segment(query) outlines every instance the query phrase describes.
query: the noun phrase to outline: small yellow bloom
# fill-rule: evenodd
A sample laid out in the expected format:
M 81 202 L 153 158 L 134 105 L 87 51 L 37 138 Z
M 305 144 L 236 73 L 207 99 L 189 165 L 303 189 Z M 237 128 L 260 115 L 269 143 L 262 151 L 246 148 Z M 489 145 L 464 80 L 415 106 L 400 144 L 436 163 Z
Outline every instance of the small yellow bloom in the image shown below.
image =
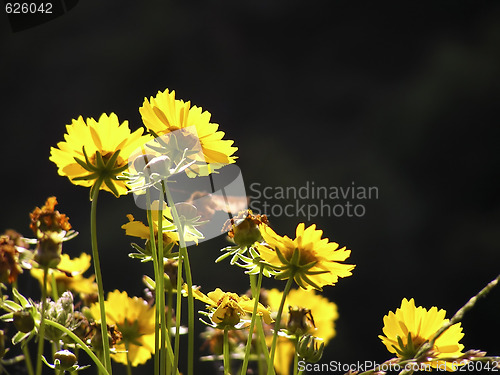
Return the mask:
M 276 279 L 287 279 L 292 277 L 299 286 L 305 289 L 314 288 L 320 290 L 326 285 L 334 285 L 340 277 L 352 276 L 351 270 L 356 266 L 341 263 L 349 257 L 351 252 L 344 247 L 339 249 L 339 244 L 329 241 L 327 237 L 322 239 L 323 231 L 317 230 L 314 224 L 306 229 L 304 223 L 300 223 L 296 229 L 296 238 L 293 240 L 286 236 L 280 237 L 267 225 L 261 224 L 260 227 L 263 238 L 266 244 L 258 244 L 257 248 L 263 260 L 281 272 L 276 275 Z
M 162 213 L 162 224 L 163 242 L 164 246 L 174 243 L 177 244 L 179 241 L 179 234 L 174 224 L 170 208 L 165 204 Z M 150 227 L 140 221 L 136 221 L 133 215 L 129 214 L 127 216 L 130 222 L 123 224 L 121 228 L 125 230 L 127 235 L 148 240 L 150 239 Z M 184 229 L 184 237 L 185 241 L 192 241 L 198 244 L 198 240 L 204 236 L 199 232 L 186 225 Z M 153 202 L 152 217 L 155 238 L 157 238 L 159 225 L 158 216 L 158 201 Z
M 190 159 L 209 164 L 208 166 L 194 165 L 187 170 L 188 175 L 199 174 L 205 175 L 224 165 L 234 163 L 236 158 L 234 154 L 238 148 L 232 146 L 233 140 L 223 140 L 224 133 L 218 130 L 219 125 L 210 122 L 211 114 L 200 107 L 192 106 L 190 101 L 186 102 L 175 98 L 175 91 L 170 92 L 167 88 L 164 92 L 159 92 L 155 97 L 145 98 L 143 106 L 139 109 L 145 126 L 160 136 L 175 131 L 182 130 L 182 140 L 176 141 L 187 147 L 201 147 L 201 153 L 189 155 Z
M 400 308 L 396 309 L 396 313 L 391 312 L 383 318 L 384 323 L 383 332 L 385 336 L 379 335 L 379 337 L 387 348 L 389 352 L 396 354 L 400 359 L 409 359 L 413 358 L 420 348 L 422 344 L 430 340 L 442 326 L 450 320 L 445 319 L 446 311 L 435 307 L 428 310 L 420 306 L 416 308 L 414 299 L 403 299 Z M 445 358 L 457 358 L 461 356 L 464 346 L 459 343 L 463 336 L 461 322 L 453 325 L 442 334 L 436 341 L 429 356 L 434 359 Z M 453 371 L 452 361 L 442 361 L 434 360 L 423 364 L 434 367 L 445 368 L 449 371 Z
M 126 235 L 141 238 L 146 240 L 150 240 L 150 228 L 140 221 L 136 221 L 133 215 L 129 214 L 128 213 L 127 217 L 130 221 L 120 227 L 126 231 Z M 179 239 L 178 233 L 171 231 L 163 231 L 163 240 L 164 246 L 173 242 L 177 243 Z M 153 220 L 154 233 L 156 238 L 158 231 L 158 220 Z M 169 221 L 165 220 L 167 223 Z
M 87 295 L 89 295 L 97 293 L 97 284 L 94 282 L 95 276 L 93 276 L 86 278 L 82 275 L 91 267 L 91 256 L 85 253 L 83 253 L 77 258 L 70 259 L 69 254 L 61 254 L 61 261 L 58 265 L 57 269 L 49 269 L 49 272 L 47 282 L 47 289 L 50 294 L 52 291 L 53 280 L 54 278 L 57 286 L 57 291 L 59 295 L 68 290 Z M 31 268 L 31 275 L 39 281 L 41 285 L 43 282 L 43 269 L 39 268 Z
M 144 363 L 150 359 L 155 350 L 155 311 L 154 307 L 149 306 L 146 301 L 141 298 L 136 297 L 130 298 L 126 292 L 115 291 L 109 293 L 105 305 L 107 325 L 111 325 L 115 324 L 122 335 L 122 341 L 115 346 L 118 353 L 111 355 L 115 361 L 123 364 L 127 364 L 127 353 L 124 352 L 128 346 L 128 356 L 132 366 L 137 366 Z M 100 312 L 99 303 L 94 303 L 90 309 L 92 315 L 96 320 L 100 320 Z
M 224 326 L 226 325 L 235 326 L 240 323 L 242 317 L 253 312 L 254 303 L 255 301 L 244 295 L 243 296 L 230 292 L 224 292 L 219 288 L 205 295 L 197 288 L 193 287 L 193 294 L 194 298 L 206 303 L 207 307 L 210 311 L 210 319 L 217 325 Z M 259 303 L 257 311 L 259 316 L 263 316 L 263 319 L 266 324 L 271 324 L 273 321 L 271 317 L 269 309 L 268 309 Z M 184 289 L 187 295 L 187 286 L 185 284 Z
M 56 147 L 52 147 L 50 159 L 57 165 L 59 175 L 68 177 L 73 184 L 88 187 L 92 187 L 99 178 L 104 182 L 100 188 L 111 192 L 116 196 L 127 194 L 127 187 L 125 182 L 116 180 L 116 176 L 128 168 L 128 157 L 140 146 L 150 140 L 151 136 L 142 136 L 143 128 L 139 129 L 131 133 L 127 120 L 120 124 L 117 115 L 112 113 L 108 115 L 103 113 L 97 122 L 89 117 L 85 122 L 82 116 L 75 120 L 71 124 L 66 126 L 67 132 L 64 137 L 65 141 L 59 142 Z
M 314 290 L 306 290 L 300 289 L 291 289 L 285 301 L 285 307 L 282 316 L 282 320 L 281 327 L 286 328 L 292 324 L 295 326 L 298 323 L 293 321 L 295 317 L 291 317 L 290 312 L 294 311 L 306 310 L 310 313 L 304 315 L 302 334 L 309 334 L 323 340 L 325 346 L 336 335 L 334 322 L 338 319 L 337 305 L 326 298 L 316 294 Z M 290 368 L 295 351 L 295 345 L 293 341 L 284 337 L 279 337 L 274 362 L 275 368 L 278 374 L 282 375 L 286 375 L 290 373 Z M 273 313 L 277 313 L 282 297 L 282 292 L 276 289 L 272 289 L 267 292 L 267 298 L 270 308 Z M 271 335 L 268 339 L 269 346 L 272 341 Z

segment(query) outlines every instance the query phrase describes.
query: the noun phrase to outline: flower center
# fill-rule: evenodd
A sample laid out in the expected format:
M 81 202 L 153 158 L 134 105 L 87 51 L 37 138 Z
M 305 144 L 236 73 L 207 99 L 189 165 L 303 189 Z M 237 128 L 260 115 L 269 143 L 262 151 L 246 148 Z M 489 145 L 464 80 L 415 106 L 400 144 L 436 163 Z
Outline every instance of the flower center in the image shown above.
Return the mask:
M 109 166 L 111 169 L 123 167 L 126 164 L 124 160 L 119 156 L 118 157 L 113 166 Z M 104 152 L 104 150 L 101 154 L 103 161 L 106 166 L 108 162 L 112 156 L 113 156 L 114 152 Z M 97 167 L 96 155 L 94 154 L 89 157 L 89 159 L 92 165 Z
M 412 337 L 411 332 L 408 333 L 407 342 L 405 346 L 402 339 L 400 336 L 397 336 L 398 343 L 398 347 L 393 346 L 396 350 L 399 356 L 403 359 L 411 359 L 416 355 L 422 344 L 423 344 L 427 341 L 425 339 L 419 336 Z
M 140 332 L 139 325 L 137 320 L 129 322 L 126 318 L 123 323 L 117 325 L 119 330 L 122 334 L 122 341 L 128 344 L 132 343 L 132 344 L 140 346 L 143 345 L 137 341 L 142 335 Z
M 302 265 L 308 264 L 312 262 L 318 261 L 317 255 L 316 251 L 312 250 L 308 250 L 302 249 L 303 250 L 299 250 L 299 264 Z

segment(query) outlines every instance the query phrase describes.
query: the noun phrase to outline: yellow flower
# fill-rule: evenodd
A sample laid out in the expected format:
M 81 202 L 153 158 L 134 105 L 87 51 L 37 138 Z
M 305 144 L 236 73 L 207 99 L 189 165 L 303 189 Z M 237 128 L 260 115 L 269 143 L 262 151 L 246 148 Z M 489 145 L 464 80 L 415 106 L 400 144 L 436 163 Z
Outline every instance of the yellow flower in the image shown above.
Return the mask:
M 120 124 L 116 115 L 112 113 L 108 115 L 103 113 L 97 122 L 89 117 L 85 122 L 82 116 L 66 126 L 67 132 L 64 137 L 65 141 L 59 142 L 56 147 L 52 147 L 50 159 L 58 166 L 58 174 L 68 177 L 73 184 L 89 187 L 93 186 L 100 179 L 103 183 L 99 188 L 111 192 L 116 196 L 127 194 L 127 188 L 125 182 L 116 180 L 116 176 L 128 168 L 128 157 L 141 145 L 150 140 L 151 136 L 142 136 L 143 128 L 131 133 L 127 120 Z
M 278 235 L 267 225 L 260 224 L 261 233 L 266 244 L 258 244 L 257 248 L 263 260 L 280 272 L 276 275 L 276 279 L 287 279 L 292 277 L 299 286 L 305 289 L 314 288 L 320 290 L 326 285 L 333 285 L 337 282 L 339 277 L 346 277 L 352 275 L 351 270 L 356 266 L 348 264 L 338 263 L 346 260 L 352 252 L 344 247 L 339 249 L 337 243 L 329 242 L 328 238 L 322 238 L 323 231 L 317 230 L 314 224 L 305 229 L 304 223 L 300 223 L 296 229 L 296 238 L 293 240 L 286 236 L 282 237 Z
M 175 98 L 175 91 L 170 92 L 167 88 L 163 93 L 159 91 L 156 97 L 145 98 L 143 106 L 139 109 L 145 126 L 159 136 L 181 130 L 183 139 L 176 141 L 182 144 L 181 150 L 186 146 L 193 148 L 200 146 L 200 152 L 189 156 L 192 160 L 207 163 L 208 166 L 198 165 L 191 166 L 187 172 L 191 177 L 194 173 L 205 175 L 224 165 L 234 163 L 236 158 L 233 154 L 238 149 L 232 146 L 233 140 L 223 140 L 224 133 L 218 130 L 219 125 L 210 122 L 211 114 L 200 107 L 192 106 L 190 101 L 186 102 Z M 179 135 L 180 131 L 175 133 Z
M 175 226 L 173 223 L 173 219 L 170 208 L 164 203 L 162 213 L 162 222 L 163 242 L 165 246 L 172 243 L 178 244 L 179 240 L 179 235 Z M 120 228 L 125 229 L 127 235 L 141 238 L 147 240 L 150 238 L 150 228 L 140 221 L 136 221 L 132 214 L 127 214 L 129 221 Z M 197 244 L 199 239 L 204 237 L 203 235 L 193 227 L 189 225 L 185 225 L 184 230 L 184 237 L 185 241 L 192 241 Z M 158 201 L 154 201 L 152 204 L 152 218 L 155 237 L 157 237 L 158 231 Z
M 244 295 L 243 296 L 230 292 L 224 292 L 218 288 L 206 295 L 199 291 L 199 288 L 193 287 L 193 294 L 194 298 L 206 303 L 207 307 L 210 311 L 210 318 L 215 325 L 224 326 L 228 325 L 233 327 L 240 323 L 242 317 L 244 317 L 248 314 L 253 312 L 254 303 L 255 301 Z M 258 315 L 263 316 L 263 319 L 266 324 L 271 324 L 273 321 L 271 317 L 269 309 L 258 303 Z M 187 294 L 187 287 L 185 284 L 184 289 L 185 294 Z
M 47 280 L 47 289 L 50 294 L 52 291 L 53 280 L 54 278 L 57 286 L 57 291 L 59 295 L 68 290 L 87 295 L 97 293 L 97 284 L 94 282 L 95 276 L 93 276 L 86 278 L 82 275 L 91 267 L 91 256 L 85 253 L 83 253 L 77 258 L 70 259 L 69 254 L 61 254 L 61 261 L 58 265 L 57 269 L 49 269 L 49 272 Z M 43 269 L 39 268 L 31 268 L 31 275 L 39 281 L 41 285 L 43 282 Z
M 128 213 L 127 217 L 130 221 L 120 227 L 126 231 L 126 235 L 141 238 L 146 240 L 150 240 L 150 228 L 140 221 L 136 221 L 133 215 L 129 214 Z M 163 240 L 164 246 L 173 242 L 177 243 L 179 239 L 178 233 L 170 231 L 163 231 Z M 156 238 L 158 231 L 158 221 L 153 219 L 153 225 L 154 229 L 155 237 Z
M 302 330 L 296 334 L 310 334 L 318 338 L 322 339 L 325 345 L 336 335 L 334 323 L 338 318 L 337 305 L 326 298 L 316 294 L 314 290 L 292 289 L 287 296 L 283 313 L 281 327 L 285 327 L 289 329 L 296 330 L 299 325 Z M 286 375 L 290 373 L 290 366 L 292 362 L 295 351 L 295 343 L 290 339 L 283 337 L 279 337 L 274 362 L 275 369 L 279 375 Z M 267 292 L 267 298 L 271 311 L 275 313 L 278 311 L 282 296 L 282 292 L 276 289 L 272 289 Z M 272 337 L 268 336 L 268 344 L 271 344 Z M 285 308 L 289 305 L 289 309 Z
M 445 319 L 446 311 L 433 306 L 429 311 L 422 306 L 416 307 L 413 299 L 409 300 L 403 299 L 400 308 L 396 309 L 396 313 L 391 312 L 383 318 L 384 323 L 383 332 L 385 336 L 379 335 L 379 337 L 387 348 L 389 352 L 396 354 L 400 359 L 412 359 L 423 343 L 431 339 L 442 326 L 450 320 Z M 464 346 L 459 342 L 464 335 L 462 332 L 461 322 L 453 325 L 442 334 L 436 341 L 429 356 L 434 359 L 445 358 L 457 358 L 461 356 Z M 433 360 L 434 361 L 424 363 L 424 365 L 435 367 L 439 366 L 440 369 L 453 370 L 452 361 L 445 362 Z
M 149 360 L 155 349 L 155 311 L 154 307 L 149 306 L 146 301 L 141 298 L 136 297 L 130 298 L 126 292 L 115 291 L 109 293 L 105 305 L 107 325 L 111 325 L 115 324 L 122 335 L 122 341 L 115 346 L 118 353 L 111 355 L 115 361 L 123 364 L 127 364 L 127 355 L 124 351 L 128 348 L 128 356 L 132 366 L 136 366 L 144 363 Z M 92 315 L 96 320 L 100 319 L 100 312 L 99 303 L 94 303 L 90 309 Z

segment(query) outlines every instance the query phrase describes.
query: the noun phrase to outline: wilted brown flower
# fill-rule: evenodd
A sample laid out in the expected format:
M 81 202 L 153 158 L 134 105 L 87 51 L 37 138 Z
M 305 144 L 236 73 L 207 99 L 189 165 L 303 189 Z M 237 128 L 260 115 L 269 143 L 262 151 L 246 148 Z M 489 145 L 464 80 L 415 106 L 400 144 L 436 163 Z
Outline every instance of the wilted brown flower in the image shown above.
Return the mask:
M 14 241 L 8 236 L 4 235 L 0 237 L 0 282 L 5 283 L 11 283 L 17 280 L 18 275 L 22 273 L 22 269 L 19 264 L 19 253 L 15 245 L 15 241 Z
M 68 217 L 55 209 L 55 207 L 58 203 L 56 197 L 53 196 L 48 198 L 42 208 L 36 207 L 30 215 L 31 221 L 30 227 L 36 236 L 39 237 L 41 232 L 54 232 L 69 231 L 71 228 Z

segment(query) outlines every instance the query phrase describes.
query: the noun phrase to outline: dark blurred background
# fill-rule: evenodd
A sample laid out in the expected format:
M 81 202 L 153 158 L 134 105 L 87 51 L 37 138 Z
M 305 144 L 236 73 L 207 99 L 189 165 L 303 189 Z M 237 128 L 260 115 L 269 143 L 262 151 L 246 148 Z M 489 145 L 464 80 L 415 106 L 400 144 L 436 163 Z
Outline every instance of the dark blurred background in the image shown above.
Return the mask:
M 212 112 L 212 118 L 239 149 L 237 161 L 248 189 L 253 182 L 272 187 L 302 186 L 309 181 L 318 186 L 376 186 L 379 191 L 378 199 L 362 201 L 367 211 L 363 217 L 270 217 L 276 232 L 293 236 L 297 223 L 316 224 L 331 239 L 353 250 L 349 261 L 357 265 L 353 276 L 325 289 L 323 293 L 338 304 L 340 317 L 336 324 L 337 335 L 325 351 L 323 362 L 334 360 L 346 363 L 369 360 L 379 362 L 391 357 L 376 335 L 381 334 L 383 316 L 399 307 L 402 297 L 415 298 L 418 306 L 446 308 L 449 317 L 499 272 L 500 250 L 499 148 L 500 48 L 500 4 L 495 1 L 457 1 L 384 3 L 364 1 L 173 1 L 160 3 L 92 0 L 79 3 L 66 14 L 47 23 L 18 32 L 11 31 L 6 14 L 0 14 L 1 123 L 2 203 L 0 231 L 11 227 L 30 237 L 28 213 L 52 194 L 58 197 L 60 211 L 66 213 L 79 236 L 64 246 L 73 257 L 84 251 L 90 253 L 88 189 L 74 186 L 64 177 L 58 176 L 56 166 L 48 160 L 50 148 L 62 140 L 66 125 L 79 116 L 98 118 L 102 112 L 115 112 L 135 129 L 143 125 L 138 110 L 144 99 L 168 88 L 176 90 L 177 96 Z M 107 193 L 100 194 L 98 214 L 99 238 L 105 290 L 124 289 L 131 295 L 142 295 L 141 274 L 151 274 L 150 267 L 128 258 L 130 240 L 121 228 L 129 212 L 143 220 L 145 215 L 128 196 L 117 199 Z M 241 269 L 229 268 L 227 263 L 211 264 L 227 241 L 222 236 L 189 249 L 195 282 L 206 291 L 219 287 L 243 294 L 248 285 Z M 495 290 L 463 319 L 465 349 L 480 349 L 496 355 L 500 354 L 499 334 L 500 290 Z M 25 293 L 37 295 L 39 287 L 24 274 Z M 212 373 L 212 364 L 199 364 L 197 373 Z M 264 287 L 285 287 L 273 280 L 264 280 Z M 115 374 L 126 369 L 116 365 Z

